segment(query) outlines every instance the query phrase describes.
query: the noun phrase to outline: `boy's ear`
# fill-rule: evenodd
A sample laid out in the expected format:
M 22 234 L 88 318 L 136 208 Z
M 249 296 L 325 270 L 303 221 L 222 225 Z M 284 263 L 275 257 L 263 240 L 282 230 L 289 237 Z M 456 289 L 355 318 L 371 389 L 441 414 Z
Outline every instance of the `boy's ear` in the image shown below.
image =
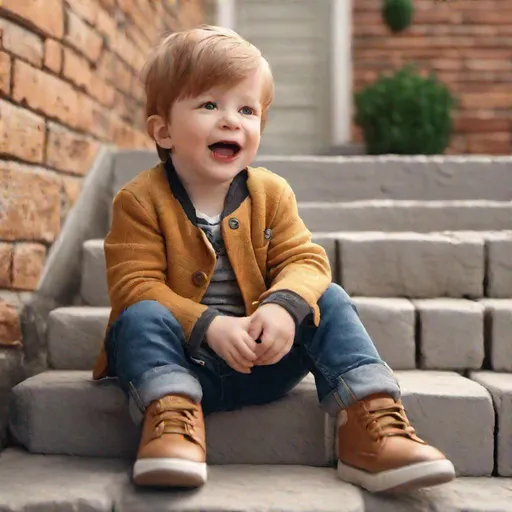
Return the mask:
M 158 115 L 151 115 L 147 120 L 147 130 L 150 135 L 160 147 L 168 149 L 172 149 L 172 142 L 168 127 L 168 125 L 162 117 Z

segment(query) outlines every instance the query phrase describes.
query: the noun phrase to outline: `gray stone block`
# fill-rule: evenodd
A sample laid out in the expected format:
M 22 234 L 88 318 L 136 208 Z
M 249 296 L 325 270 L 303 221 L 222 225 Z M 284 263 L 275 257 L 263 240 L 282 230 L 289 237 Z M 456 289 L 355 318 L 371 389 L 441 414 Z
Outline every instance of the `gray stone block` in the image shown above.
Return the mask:
M 412 303 L 406 299 L 387 299 L 360 297 L 352 297 L 356 305 L 362 322 L 376 346 L 381 356 L 393 369 L 400 370 L 414 369 L 416 365 L 415 357 L 415 309 Z
M 508 298 L 512 297 L 512 233 L 506 232 L 504 233 L 497 233 L 487 236 L 486 244 L 487 258 L 487 286 L 486 295 L 495 298 Z
M 13 389 L 14 398 L 10 419 L 11 430 L 18 441 L 32 452 L 51 454 L 64 454 L 100 457 L 132 457 L 136 451 L 139 434 L 129 416 L 126 399 L 114 380 L 92 382 L 90 372 L 50 371 L 26 380 Z M 333 445 L 325 445 L 326 415 L 319 409 L 316 391 L 312 378 L 308 377 L 286 397 L 269 405 L 253 407 L 237 411 L 210 415 L 206 420 L 208 452 L 208 461 L 213 464 L 243 463 L 248 464 L 298 464 L 321 466 L 331 464 Z
M 406 493 L 395 496 L 386 496 L 375 494 L 363 493 L 365 505 L 365 512 L 508 512 L 512 512 L 512 479 L 500 478 L 470 477 L 468 478 L 459 478 L 448 484 L 416 492 Z
M 497 466 L 498 474 L 502 476 L 512 476 L 512 374 L 503 374 L 492 372 L 471 372 L 471 378 L 482 385 L 491 393 L 497 415 L 498 428 L 497 429 Z
M 261 165 L 284 177 L 291 185 L 300 201 L 348 201 L 370 199 L 461 200 L 480 199 L 510 201 L 512 194 L 512 159 L 508 156 L 502 157 L 458 156 L 397 156 L 393 155 L 336 157 L 302 156 L 272 156 L 260 155 L 255 160 L 254 165 Z
M 23 358 L 23 351 L 18 348 L 12 348 L 8 349 L 0 349 L 0 453 L 6 445 L 8 436 L 7 432 L 8 414 L 8 408 L 10 400 L 12 387 L 22 380 L 23 376 L 22 362 Z
M 485 341 L 491 366 L 496 371 L 501 371 L 512 372 L 512 299 L 483 299 L 479 302 L 485 307 L 486 313 L 486 318 Z
M 320 233 L 312 233 L 312 241 L 317 244 L 324 248 L 328 257 L 334 282 L 338 281 L 338 260 L 337 255 L 336 236 L 329 233 L 318 232 Z
M 416 370 L 412 371 L 396 372 L 403 394 L 403 402 L 408 416 L 412 424 L 417 430 L 418 435 L 426 441 L 444 452 L 453 463 L 459 475 L 466 476 L 489 476 L 493 470 L 494 440 L 494 424 L 495 416 L 491 397 L 487 390 L 476 382 L 451 372 L 429 372 Z
M 168 492 L 152 489 L 137 489 L 130 481 L 132 462 L 113 459 L 98 459 L 64 456 L 41 456 L 10 449 L 0 456 L 0 511 L 5 512 L 35 511 L 40 512 L 113 512 L 162 512 L 166 511 L 196 512 L 243 511 L 250 512 L 340 512 L 364 512 L 362 493 L 358 488 L 340 481 L 332 468 L 316 468 L 301 466 L 250 466 L 246 465 L 208 466 L 208 484 L 195 491 L 176 489 Z
M 477 231 L 504 230 L 512 230 L 512 201 L 433 201 L 385 200 L 375 200 L 344 202 L 299 202 L 299 212 L 305 223 L 311 231 L 329 232 L 356 231 L 414 232 L 425 232 L 471 230 Z
M 421 367 L 428 369 L 481 369 L 484 358 L 484 307 L 480 303 L 462 299 L 433 299 L 413 301 L 419 314 L 419 343 L 421 358 Z
M 347 201 L 375 199 L 448 200 L 490 200 L 509 201 L 512 196 L 512 160 L 508 157 L 450 156 L 396 156 L 392 155 L 336 157 L 308 156 L 273 156 L 259 155 L 251 165 L 265 167 L 282 176 L 291 184 L 299 201 Z M 113 192 L 117 192 L 121 187 L 143 170 L 149 169 L 159 161 L 155 151 L 121 151 L 117 152 L 114 170 Z
M 112 512 L 112 506 L 121 486 L 127 479 L 129 465 L 126 461 L 109 459 L 97 459 L 78 457 L 34 455 L 17 449 L 9 449 L 0 454 L 0 512 L 22 512 L 26 511 L 43 512 Z
M 47 335 L 48 341 L 48 357 L 50 367 L 59 370 L 91 370 L 102 344 L 111 308 L 100 308 L 82 306 L 78 307 L 57 308 L 49 314 Z
M 120 493 L 118 504 L 121 512 L 157 511 L 162 512 L 239 512 L 364 512 L 362 492 L 356 487 L 340 481 L 333 469 L 298 466 L 236 466 L 210 466 L 208 484 L 198 492 L 173 492 L 171 500 L 167 493 L 143 493 L 135 491 L 132 486 L 127 483 Z
M 159 159 L 156 150 L 118 150 L 115 156 L 113 168 L 112 195 L 115 195 L 123 186 L 140 173 L 153 167 L 159 163 Z
M 341 272 L 341 283 L 349 294 L 356 296 L 427 298 L 445 297 L 482 297 L 484 276 L 484 238 L 468 233 L 420 234 L 414 233 L 339 233 L 339 249 Z
M 106 272 L 106 266 L 103 240 L 87 240 L 83 246 L 83 259 L 81 289 L 81 297 L 85 305 L 103 307 L 110 307 L 108 292 Z

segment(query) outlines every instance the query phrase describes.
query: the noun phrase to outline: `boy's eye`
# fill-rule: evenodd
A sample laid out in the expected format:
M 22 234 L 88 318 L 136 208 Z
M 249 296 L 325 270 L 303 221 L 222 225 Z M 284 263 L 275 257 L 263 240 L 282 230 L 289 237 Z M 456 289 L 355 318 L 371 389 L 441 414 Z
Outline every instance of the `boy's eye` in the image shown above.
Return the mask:
M 254 113 L 254 109 L 250 107 L 246 106 L 241 109 L 240 108 L 240 112 L 244 115 L 251 115 Z
M 201 106 L 207 110 L 214 110 L 216 108 L 216 104 L 213 102 L 210 101 L 205 103 Z

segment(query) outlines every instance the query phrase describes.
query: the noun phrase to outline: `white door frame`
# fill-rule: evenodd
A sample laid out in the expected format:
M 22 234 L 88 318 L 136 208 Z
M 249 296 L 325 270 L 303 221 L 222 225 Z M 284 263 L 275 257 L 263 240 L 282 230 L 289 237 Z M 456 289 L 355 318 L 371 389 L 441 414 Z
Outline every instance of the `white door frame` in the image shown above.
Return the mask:
M 352 98 L 352 57 L 351 53 L 352 37 L 352 0 L 330 0 L 332 9 L 331 46 L 331 101 L 332 105 L 331 138 L 331 146 L 336 146 L 349 142 L 351 138 Z M 236 0 L 217 0 L 217 25 L 236 30 Z

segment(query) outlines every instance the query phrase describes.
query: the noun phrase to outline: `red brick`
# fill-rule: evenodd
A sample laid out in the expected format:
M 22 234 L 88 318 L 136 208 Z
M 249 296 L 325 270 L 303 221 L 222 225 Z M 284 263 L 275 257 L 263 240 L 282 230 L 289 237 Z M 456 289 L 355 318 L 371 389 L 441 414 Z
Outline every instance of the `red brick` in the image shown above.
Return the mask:
M 116 58 L 114 54 L 108 51 L 104 51 L 96 67 L 96 71 L 97 75 L 103 78 L 107 81 L 115 85 L 114 61 Z
M 88 87 L 88 91 L 91 96 L 103 105 L 107 107 L 111 107 L 114 103 L 115 93 L 116 92 L 115 88 L 111 86 L 104 81 L 98 77 L 94 77 L 90 82 Z
M 118 33 L 111 43 L 111 50 L 115 53 L 126 63 L 132 68 L 139 71 L 143 66 L 145 62 L 145 58 L 141 51 L 121 33 Z
M 103 39 L 94 29 L 90 27 L 79 17 L 74 13 L 70 11 L 67 16 L 68 20 L 67 31 L 65 41 L 87 57 L 91 62 L 96 63 L 100 56 L 103 44 Z
M 9 241 L 26 240 L 53 242 L 60 230 L 61 193 L 61 178 L 54 173 L 40 168 L 30 168 L 16 163 L 0 161 L 0 203 L 4 206 L 0 213 L 0 239 Z
M 484 94 L 472 93 L 464 93 L 459 96 L 459 105 L 461 109 L 487 108 L 488 109 L 510 109 L 512 102 L 512 89 L 508 92 L 500 92 Z
M 133 25 L 127 28 L 128 34 L 133 41 L 141 51 L 142 51 L 144 55 L 148 54 L 152 46 L 150 40 L 147 35 L 141 31 L 138 27 Z
M 57 74 L 60 74 L 62 70 L 63 58 L 63 52 L 62 45 L 58 42 L 52 39 L 48 39 L 45 41 L 44 58 L 44 66 L 52 71 Z
M 84 179 L 66 176 L 63 179 L 63 208 L 62 215 L 64 219 L 70 210 L 74 205 L 78 199 L 80 194 Z
M 467 139 L 465 135 L 457 134 L 456 133 L 451 136 L 448 148 L 445 150 L 445 154 L 467 154 L 468 150 Z
M 76 126 L 80 121 L 80 117 L 84 114 L 78 108 L 78 104 L 77 93 L 71 85 L 45 72 L 36 69 L 25 63 L 20 61 L 16 61 L 14 69 L 14 85 L 13 98 L 15 102 L 27 104 L 30 108 L 41 112 L 47 116 L 54 117 L 66 124 Z
M 0 288 L 9 288 L 12 283 L 11 275 L 12 277 L 12 266 L 13 248 L 11 244 L 0 242 Z
M 7 10 L 12 14 L 22 19 L 29 24 L 33 25 L 46 34 L 59 39 L 63 37 L 64 31 L 64 16 L 62 0 L 2 0 L 2 8 Z
M 98 11 L 98 4 L 91 0 L 65 0 L 66 5 L 74 12 L 83 19 L 92 25 L 94 25 L 97 23 Z
M 83 88 L 88 89 L 92 80 L 94 79 L 89 61 L 85 58 L 78 54 L 73 50 L 69 48 L 64 48 L 63 57 L 63 76 L 71 81 L 78 86 Z
M 81 175 L 85 175 L 91 166 L 99 148 L 99 143 L 89 137 L 77 133 L 55 123 L 50 122 L 48 125 L 48 134 L 47 155 L 46 164 L 61 171 Z
M 46 247 L 40 244 L 28 243 L 19 243 L 15 245 L 13 258 L 12 271 L 13 278 L 12 281 L 12 288 L 20 290 L 35 290 L 38 284 L 39 278 L 43 270 L 46 258 Z
M 467 24 L 489 25 L 493 26 L 500 25 L 512 25 L 512 11 L 501 8 L 495 11 L 468 11 L 464 12 L 461 18 L 462 23 Z
M 30 162 L 37 163 L 42 162 L 44 150 L 45 138 L 45 123 L 44 119 L 22 108 L 2 100 L 0 100 L 0 153 L 10 156 L 16 157 Z
M 510 155 L 512 149 L 511 140 L 511 133 L 494 133 L 490 134 L 487 133 L 483 134 L 467 134 L 469 152 L 475 154 Z
M 98 103 L 85 94 L 79 94 L 78 97 L 79 111 L 82 113 L 79 118 L 77 124 L 78 128 L 87 132 L 102 140 L 108 140 L 108 135 L 110 127 L 109 118 L 110 120 L 110 112 Z
M 99 3 L 102 5 L 110 12 L 116 9 L 117 8 L 116 1 L 117 0 L 99 0 Z
M 109 46 L 111 42 L 116 36 L 118 28 L 115 20 L 105 11 L 99 9 L 97 13 L 97 20 L 96 27 L 99 32 L 105 37 Z
M 474 57 L 472 58 L 464 59 L 464 65 L 466 69 L 474 71 L 497 71 L 502 72 L 506 70 L 512 70 L 512 64 L 509 60 L 501 59 L 478 59 Z
M 16 346 L 20 344 L 22 337 L 20 319 L 20 311 L 13 305 L 8 303 L 0 298 L 0 346 Z
M 490 117 L 466 116 L 458 116 L 455 122 L 455 130 L 459 133 L 478 133 L 482 134 L 484 133 L 505 132 L 511 129 L 512 122 L 510 119 Z
M 2 42 L 3 49 L 19 57 L 28 61 L 38 67 L 42 67 L 43 57 L 43 41 L 41 37 L 5 19 L 0 19 L 0 27 L 3 31 Z
M 8 95 L 10 94 L 11 82 L 11 57 L 6 53 L 0 51 L 0 90 L 3 94 Z
M 113 78 L 114 80 L 113 84 L 119 88 L 123 92 L 128 95 L 132 94 L 131 93 L 135 78 L 133 71 L 122 61 L 118 58 L 113 58 Z

